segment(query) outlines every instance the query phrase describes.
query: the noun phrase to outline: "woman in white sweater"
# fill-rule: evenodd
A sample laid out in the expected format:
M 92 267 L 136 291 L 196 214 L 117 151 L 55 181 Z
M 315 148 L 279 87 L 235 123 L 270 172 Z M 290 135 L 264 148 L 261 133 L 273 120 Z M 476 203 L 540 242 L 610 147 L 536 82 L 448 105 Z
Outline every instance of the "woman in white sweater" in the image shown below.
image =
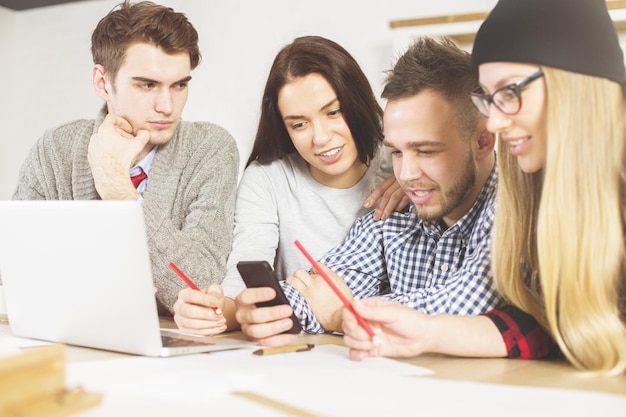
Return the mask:
M 234 315 L 234 298 L 245 286 L 236 267 L 239 261 L 264 260 L 273 266 L 279 279 L 284 279 L 296 270 L 310 266 L 292 242 L 297 239 L 303 242 L 314 257 L 319 258 L 344 239 L 354 220 L 367 212 L 376 200 L 384 194 L 377 208 L 371 215 L 384 220 L 392 210 L 406 206 L 407 202 L 393 175 L 389 157 L 382 143 L 382 111 L 364 74 L 355 60 L 344 48 L 332 41 L 318 36 L 300 37 L 282 49 L 275 58 L 263 94 L 260 120 L 253 148 L 237 192 L 233 245 L 222 287 L 215 285 L 201 292 L 188 289 L 181 291 L 175 307 L 175 321 L 182 330 L 207 335 L 238 328 Z

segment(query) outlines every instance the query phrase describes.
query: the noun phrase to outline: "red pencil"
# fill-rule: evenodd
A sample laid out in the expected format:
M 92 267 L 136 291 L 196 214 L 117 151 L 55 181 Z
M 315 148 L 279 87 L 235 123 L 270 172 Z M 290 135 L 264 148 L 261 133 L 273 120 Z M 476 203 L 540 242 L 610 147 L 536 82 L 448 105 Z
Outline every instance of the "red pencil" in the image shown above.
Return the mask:
M 201 291 L 200 290 L 200 288 L 189 278 L 172 262 L 169 263 L 170 268 L 174 270 L 181 279 L 186 282 L 189 287 L 195 290 Z M 212 306 L 214 307 L 211 307 L 216 314 L 221 314 L 221 310 L 216 306 Z
M 349 311 L 354 315 L 358 322 L 366 331 L 375 343 L 378 342 L 378 337 L 372 329 L 367 321 L 358 314 L 354 309 L 350 301 L 345 296 L 336 286 L 327 275 L 317 264 L 315 260 L 302 245 L 297 239 L 294 243 L 300 250 L 312 265 L 312 266 L 338 296 Z

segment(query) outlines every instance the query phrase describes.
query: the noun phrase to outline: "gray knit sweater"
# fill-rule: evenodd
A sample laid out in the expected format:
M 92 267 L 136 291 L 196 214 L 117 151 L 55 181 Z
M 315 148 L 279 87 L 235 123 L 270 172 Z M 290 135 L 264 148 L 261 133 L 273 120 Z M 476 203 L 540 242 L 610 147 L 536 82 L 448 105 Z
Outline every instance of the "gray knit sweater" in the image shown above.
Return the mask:
M 237 183 L 239 157 L 236 142 L 226 130 L 217 125 L 205 122 L 187 122 L 181 121 L 172 139 L 167 144 L 159 146 L 149 173 L 146 190 L 143 194 L 143 204 L 154 282 L 158 290 L 156 299 L 171 312 L 179 291 L 187 285 L 168 267 L 173 262 L 203 288 L 212 283 L 220 283 L 225 275 L 226 261 L 231 248 L 234 205 Z M 102 110 L 96 120 L 82 120 L 74 121 L 46 131 L 33 148 L 21 168 L 17 188 L 12 199 L 85 200 L 99 199 L 87 158 L 87 149 L 91 135 L 96 132 L 105 115 Z

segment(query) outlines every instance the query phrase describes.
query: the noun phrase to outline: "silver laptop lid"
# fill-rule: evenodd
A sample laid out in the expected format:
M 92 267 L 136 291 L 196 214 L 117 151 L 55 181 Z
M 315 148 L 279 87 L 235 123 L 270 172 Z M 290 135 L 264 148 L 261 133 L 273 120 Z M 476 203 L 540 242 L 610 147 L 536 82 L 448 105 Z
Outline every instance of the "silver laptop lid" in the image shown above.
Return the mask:
M 160 355 L 161 341 L 157 309 L 153 289 L 151 269 L 142 208 L 138 202 L 118 201 L 0 201 L 0 275 L 4 285 L 7 313 L 12 332 L 18 336 L 152 356 Z

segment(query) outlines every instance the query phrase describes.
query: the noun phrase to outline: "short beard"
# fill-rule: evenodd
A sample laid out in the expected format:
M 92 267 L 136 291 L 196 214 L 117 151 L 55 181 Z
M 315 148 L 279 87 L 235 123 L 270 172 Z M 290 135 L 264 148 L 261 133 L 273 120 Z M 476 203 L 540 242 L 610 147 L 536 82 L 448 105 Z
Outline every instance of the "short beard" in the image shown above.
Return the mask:
M 465 170 L 464 174 L 460 176 L 459 180 L 441 195 L 441 204 L 437 207 L 427 208 L 414 205 L 415 212 L 417 217 L 424 221 L 438 221 L 452 212 L 462 203 L 473 190 L 476 184 L 477 176 L 477 168 L 473 157 L 473 153 L 471 150 L 465 162 Z

